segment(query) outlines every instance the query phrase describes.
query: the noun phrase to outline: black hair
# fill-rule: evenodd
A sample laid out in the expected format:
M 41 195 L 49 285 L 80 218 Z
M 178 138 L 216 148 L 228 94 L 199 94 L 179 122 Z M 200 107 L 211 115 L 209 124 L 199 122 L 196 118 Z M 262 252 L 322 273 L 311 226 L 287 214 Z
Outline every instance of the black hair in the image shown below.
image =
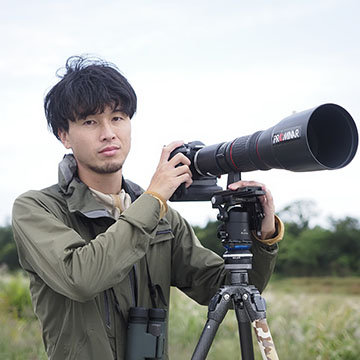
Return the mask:
M 44 101 L 44 107 L 48 125 L 55 136 L 59 139 L 58 131 L 63 130 L 67 132 L 69 128 L 69 120 L 74 122 L 78 119 L 83 119 L 90 115 L 103 112 L 107 106 L 111 106 L 113 109 L 118 108 L 131 118 L 136 111 L 137 102 L 137 98 L 134 90 L 130 84 L 115 65 L 98 58 L 92 58 L 85 56 L 72 56 L 66 62 L 64 75 L 60 75 L 58 70 L 56 74 L 62 79 L 54 86 L 50 90 L 46 95 Z

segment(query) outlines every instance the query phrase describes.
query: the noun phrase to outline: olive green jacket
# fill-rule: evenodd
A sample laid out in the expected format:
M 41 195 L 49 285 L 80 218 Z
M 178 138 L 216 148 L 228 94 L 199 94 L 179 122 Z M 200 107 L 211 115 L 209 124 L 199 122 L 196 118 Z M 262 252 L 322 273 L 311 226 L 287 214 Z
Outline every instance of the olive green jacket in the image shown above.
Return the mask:
M 30 191 L 22 195 L 15 201 L 13 209 L 13 230 L 21 265 L 30 275 L 30 288 L 34 310 L 41 324 L 44 343 L 49 359 L 103 360 L 124 359 L 128 311 L 131 306 L 153 307 L 149 293 L 145 254 L 153 283 L 160 285 L 168 305 L 171 285 L 177 287 L 200 304 L 206 304 L 225 281 L 226 274 L 221 257 L 202 247 L 189 224 L 171 207 L 164 218 L 159 220 L 160 202 L 150 195 L 144 194 L 138 186 L 128 181 L 124 181 L 124 187 L 134 201 L 116 222 L 76 176 L 76 163 L 72 155 L 67 155 L 59 166 L 59 183 L 40 191 Z M 266 285 L 273 270 L 277 249 L 269 251 L 256 240 L 251 250 L 254 254 L 253 269 L 250 273 L 250 282 L 262 291 Z M 156 306 L 166 308 L 164 304 L 158 299 Z

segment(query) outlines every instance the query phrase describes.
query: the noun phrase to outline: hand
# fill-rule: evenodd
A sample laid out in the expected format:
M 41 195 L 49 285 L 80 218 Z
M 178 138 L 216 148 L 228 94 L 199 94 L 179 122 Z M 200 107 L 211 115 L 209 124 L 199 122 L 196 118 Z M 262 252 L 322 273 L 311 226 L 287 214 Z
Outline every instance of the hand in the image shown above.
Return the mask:
M 162 151 L 159 163 L 148 188 L 147 191 L 151 191 L 156 193 L 163 197 L 166 202 L 183 182 L 187 188 L 192 184 L 192 175 L 189 167 L 191 163 L 189 159 L 183 154 L 179 153 L 169 160 L 169 157 L 172 151 L 185 143 L 182 141 L 175 141 L 164 147 Z M 176 166 L 181 163 L 183 165 Z
M 254 181 L 239 181 L 229 185 L 229 189 L 236 190 L 241 187 L 248 186 L 260 186 L 265 193 L 266 194 L 259 197 L 259 200 L 263 208 L 265 216 L 262 221 L 261 234 L 261 239 L 267 239 L 272 238 L 276 230 L 275 225 L 275 208 L 273 198 L 271 193 L 269 189 L 267 189 L 265 185 Z

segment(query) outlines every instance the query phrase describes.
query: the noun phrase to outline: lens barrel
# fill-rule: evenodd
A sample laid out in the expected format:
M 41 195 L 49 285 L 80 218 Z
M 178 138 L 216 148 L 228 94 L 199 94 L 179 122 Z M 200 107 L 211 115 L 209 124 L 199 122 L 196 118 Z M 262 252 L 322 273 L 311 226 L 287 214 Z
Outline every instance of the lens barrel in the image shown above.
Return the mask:
M 200 176 L 217 176 L 231 172 L 245 172 L 257 170 L 282 169 L 300 172 L 338 169 L 348 165 L 356 154 L 358 143 L 358 132 L 354 121 L 349 113 L 339 105 L 333 104 L 326 104 L 294 114 L 284 119 L 274 126 L 264 131 L 258 131 L 251 135 L 239 137 L 232 141 L 202 147 L 194 156 L 194 167 Z

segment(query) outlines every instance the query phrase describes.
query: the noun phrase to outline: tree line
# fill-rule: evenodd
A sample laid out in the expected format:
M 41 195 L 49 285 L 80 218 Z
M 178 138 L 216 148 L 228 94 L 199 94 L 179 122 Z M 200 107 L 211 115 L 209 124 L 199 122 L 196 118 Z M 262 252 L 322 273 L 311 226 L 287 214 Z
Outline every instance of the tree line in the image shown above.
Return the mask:
M 280 210 L 279 215 L 285 225 L 285 236 L 279 244 L 280 248 L 274 273 L 284 276 L 360 276 L 360 223 L 358 219 L 351 217 L 346 217 L 338 219 L 328 218 L 326 226 L 312 225 L 316 220 L 317 214 L 315 202 L 309 201 L 297 201 Z M 209 222 L 204 228 L 195 227 L 195 231 L 203 245 L 222 255 L 225 251 L 217 235 L 218 222 Z
M 322 276 L 326 275 L 343 276 L 360 276 L 360 223 L 358 219 L 351 217 L 346 217 L 338 219 L 328 218 L 328 226 L 312 225 L 316 216 L 315 204 L 310 201 L 300 201 L 291 204 L 280 211 L 279 215 L 285 223 L 285 235 L 283 240 L 279 243 L 280 249 L 275 269 L 275 273 L 286 276 Z M 11 225 L 0 227 L 0 267 L 4 266 L 11 270 L 16 270 L 20 268 L 17 255 L 17 250 L 13 238 Z M 205 227 L 194 226 L 194 230 L 203 245 L 222 255 L 224 251 L 221 241 L 217 235 L 218 221 L 209 221 Z

